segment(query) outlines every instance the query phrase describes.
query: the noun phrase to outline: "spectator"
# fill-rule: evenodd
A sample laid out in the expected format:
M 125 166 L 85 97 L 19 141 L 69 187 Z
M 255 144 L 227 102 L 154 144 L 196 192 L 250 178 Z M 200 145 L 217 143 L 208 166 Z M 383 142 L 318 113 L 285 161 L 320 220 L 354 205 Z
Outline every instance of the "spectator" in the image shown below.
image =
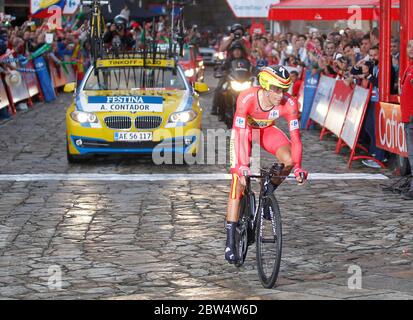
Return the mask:
M 395 75 L 396 79 L 399 79 L 400 69 L 400 46 L 398 40 L 397 40 L 393 38 L 391 42 L 391 52 L 392 64 L 393 68 L 395 71 Z M 398 81 L 396 81 L 396 86 L 394 89 L 395 92 L 398 92 Z
M 122 15 L 129 23 L 130 17 L 130 11 L 127 4 L 125 3 L 124 7 L 123 8 L 120 13 L 121 17 Z
M 369 35 L 364 35 L 361 41 L 361 52 L 363 59 L 368 60 L 369 60 L 369 56 L 368 55 L 369 51 L 371 48 L 372 47 L 370 37 Z
M 402 88 L 401 97 L 402 116 L 402 120 L 405 124 L 407 146 L 410 165 L 412 169 L 413 167 L 413 98 L 412 100 L 413 92 L 413 38 L 408 43 L 407 51 L 407 55 L 409 60 L 409 65 L 404 74 L 401 84 Z M 410 186 L 410 189 L 407 193 L 402 195 L 403 199 L 408 200 L 413 200 L 413 179 Z M 413 176 L 413 169 L 412 171 Z
M 344 46 L 343 49 L 344 55 L 348 60 L 349 58 L 349 66 L 352 67 L 356 65 L 362 58 L 360 51 L 360 49 L 357 42 L 353 41 Z
M 372 29 L 370 33 L 370 38 L 371 46 L 378 46 L 379 44 L 379 36 L 380 38 L 379 29 L 376 27 Z
M 300 36 L 299 34 L 296 44 L 296 54 L 300 60 L 305 66 L 308 65 L 309 61 L 308 60 L 308 55 L 306 47 L 305 48 L 307 39 L 305 35 L 301 34 Z
M 300 90 L 302 84 L 302 80 L 300 79 L 299 78 L 299 73 L 296 71 L 294 70 L 290 72 L 291 79 L 293 84 L 292 85 L 289 90 L 289 92 L 293 97 L 297 97 L 298 99 Z

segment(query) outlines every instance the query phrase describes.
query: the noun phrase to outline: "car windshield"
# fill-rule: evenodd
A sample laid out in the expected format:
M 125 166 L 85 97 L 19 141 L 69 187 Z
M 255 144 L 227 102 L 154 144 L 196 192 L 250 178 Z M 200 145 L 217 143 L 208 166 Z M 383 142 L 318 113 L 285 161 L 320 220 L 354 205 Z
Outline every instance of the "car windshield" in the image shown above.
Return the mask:
M 84 86 L 84 90 L 120 90 L 143 89 L 157 89 L 184 90 L 186 89 L 185 82 L 180 73 L 168 68 L 160 68 L 126 67 L 118 68 L 101 68 L 91 72 Z

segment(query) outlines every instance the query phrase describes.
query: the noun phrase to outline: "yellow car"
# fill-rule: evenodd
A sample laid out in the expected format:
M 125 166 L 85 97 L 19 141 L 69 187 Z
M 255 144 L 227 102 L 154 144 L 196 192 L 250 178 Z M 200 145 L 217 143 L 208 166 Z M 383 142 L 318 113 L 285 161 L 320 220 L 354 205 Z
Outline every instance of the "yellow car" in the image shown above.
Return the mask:
M 129 58 L 98 60 L 87 72 L 84 79 L 76 91 L 73 104 L 68 108 L 66 116 L 67 136 L 67 158 L 69 163 L 79 162 L 88 156 L 100 154 L 152 154 L 154 161 L 162 163 L 165 155 L 177 154 L 181 156 L 187 154 L 194 156 L 200 148 L 202 109 L 200 105 L 198 92 L 203 92 L 209 89 L 203 84 L 196 83 L 193 88 L 188 82 L 181 67 L 177 65 L 175 59 L 153 59 Z

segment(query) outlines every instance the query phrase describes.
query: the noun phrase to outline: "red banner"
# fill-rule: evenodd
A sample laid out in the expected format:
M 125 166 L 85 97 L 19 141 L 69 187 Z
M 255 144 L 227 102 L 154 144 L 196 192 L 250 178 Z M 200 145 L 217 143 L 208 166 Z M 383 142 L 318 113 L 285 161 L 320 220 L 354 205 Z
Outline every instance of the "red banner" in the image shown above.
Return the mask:
M 377 147 L 388 151 L 392 153 L 401 155 L 408 158 L 407 150 L 407 146 L 404 125 L 401 121 L 401 114 L 400 105 L 385 103 L 378 103 L 376 106 L 376 139 Z

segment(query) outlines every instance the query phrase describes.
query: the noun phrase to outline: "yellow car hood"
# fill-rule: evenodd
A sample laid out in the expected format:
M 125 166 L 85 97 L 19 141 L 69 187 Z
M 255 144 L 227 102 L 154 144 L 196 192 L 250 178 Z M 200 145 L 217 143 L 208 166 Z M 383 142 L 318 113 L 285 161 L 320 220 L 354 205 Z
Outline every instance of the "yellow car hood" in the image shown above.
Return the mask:
M 189 91 L 179 90 L 150 90 L 147 89 L 143 90 L 133 90 L 105 91 L 84 91 L 80 93 L 77 99 L 76 106 L 77 109 L 87 112 L 100 112 L 88 104 L 89 97 L 127 97 L 131 96 L 136 97 L 163 97 L 163 114 L 172 114 L 170 113 L 191 109 L 194 101 L 194 96 Z M 117 113 L 117 111 L 102 110 L 101 112 Z

